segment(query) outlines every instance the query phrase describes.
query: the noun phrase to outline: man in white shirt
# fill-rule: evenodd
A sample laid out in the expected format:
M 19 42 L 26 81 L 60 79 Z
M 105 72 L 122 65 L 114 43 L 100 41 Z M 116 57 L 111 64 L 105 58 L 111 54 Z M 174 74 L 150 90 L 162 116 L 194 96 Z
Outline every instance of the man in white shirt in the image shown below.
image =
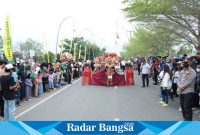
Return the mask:
M 143 86 L 141 87 L 146 87 L 145 85 L 145 81 L 146 79 L 147 86 L 148 88 L 149 84 L 149 76 L 150 70 L 150 66 L 146 61 L 145 59 L 141 66 L 142 74 L 142 78 Z

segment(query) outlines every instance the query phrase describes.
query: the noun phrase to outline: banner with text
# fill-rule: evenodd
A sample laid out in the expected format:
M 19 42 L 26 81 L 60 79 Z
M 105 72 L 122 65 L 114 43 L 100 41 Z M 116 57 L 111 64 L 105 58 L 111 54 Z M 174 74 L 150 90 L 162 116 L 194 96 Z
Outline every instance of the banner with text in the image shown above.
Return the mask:
M 0 122 L 0 134 L 5 135 L 31 135 L 29 134 L 36 135 L 49 135 L 82 134 L 121 134 L 142 135 L 172 135 L 170 134 L 177 135 L 195 135 L 199 133 L 200 133 L 200 122 L 198 121 L 189 122 L 187 121 L 152 121 L 7 121 L 3 122 Z

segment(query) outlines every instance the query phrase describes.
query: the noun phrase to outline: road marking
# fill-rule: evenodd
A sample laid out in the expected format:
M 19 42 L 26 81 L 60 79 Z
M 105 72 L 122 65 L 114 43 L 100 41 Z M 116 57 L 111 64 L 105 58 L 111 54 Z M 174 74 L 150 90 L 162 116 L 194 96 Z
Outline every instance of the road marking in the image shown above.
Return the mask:
M 71 84 L 66 86 L 67 87 L 63 87 L 62 89 L 51 95 L 45 99 L 39 102 L 31 107 L 25 111 L 19 114 L 15 117 L 16 119 L 20 117 L 30 111 L 38 106 L 51 98 L 58 94 L 64 90 L 68 88 L 79 81 L 81 78 L 77 79 L 79 80 L 74 81 L 72 85 Z

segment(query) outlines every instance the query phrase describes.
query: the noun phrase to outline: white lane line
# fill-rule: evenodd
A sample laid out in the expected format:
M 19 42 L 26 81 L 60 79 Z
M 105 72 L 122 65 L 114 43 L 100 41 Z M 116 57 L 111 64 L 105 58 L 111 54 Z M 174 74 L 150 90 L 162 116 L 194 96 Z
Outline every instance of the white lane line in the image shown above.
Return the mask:
M 77 79 L 79 80 L 74 81 L 72 85 L 67 85 L 67 86 L 62 88 L 62 89 L 51 95 L 45 99 L 39 102 L 31 107 L 25 111 L 19 114 L 14 118 L 18 119 L 20 117 L 33 109 L 46 101 L 58 94 L 64 90 L 68 88 L 79 81 L 81 78 Z

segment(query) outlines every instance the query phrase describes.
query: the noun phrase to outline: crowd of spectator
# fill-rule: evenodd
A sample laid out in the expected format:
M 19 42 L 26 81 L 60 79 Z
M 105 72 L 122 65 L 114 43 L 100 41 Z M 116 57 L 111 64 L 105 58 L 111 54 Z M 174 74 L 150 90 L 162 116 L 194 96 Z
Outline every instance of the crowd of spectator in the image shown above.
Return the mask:
M 28 101 L 35 97 L 39 97 L 44 93 L 54 91 L 63 85 L 71 84 L 73 79 L 75 79 L 82 75 L 83 68 L 83 63 L 79 61 L 75 62 L 73 60 L 64 62 L 58 62 L 54 64 L 50 63 L 43 63 L 37 64 L 39 63 L 25 62 L 23 59 L 15 63 L 17 64 L 10 64 L 3 60 L 0 60 L 0 111 L 1 119 L 6 120 L 15 120 L 14 114 L 16 107 L 21 105 L 22 102 Z
M 21 103 L 30 100 L 34 97 L 40 97 L 44 93 L 54 91 L 63 85 L 71 84 L 73 79 L 75 79 L 81 76 L 83 72 L 85 63 L 80 61 L 74 62 L 73 60 L 69 61 L 52 63 L 39 63 L 26 62 L 23 60 L 17 60 L 16 64 L 10 64 L 3 60 L 0 60 L 0 111 L 1 119 L 6 120 L 15 120 L 14 114 L 16 107 L 21 105 Z M 185 120 L 192 120 L 193 116 L 193 113 L 200 113 L 199 97 L 200 89 L 200 55 L 198 52 L 197 55 L 193 56 L 184 55 L 180 58 L 160 57 L 160 56 L 144 58 L 146 57 L 137 57 L 132 59 L 133 67 L 138 70 L 138 75 L 142 74 L 141 75 L 142 81 L 142 88 L 149 87 L 149 78 L 153 79 L 154 83 L 153 84 L 159 86 L 160 103 L 162 107 L 167 107 L 169 102 L 173 102 L 174 98 L 180 97 L 180 109 Z M 122 58 L 117 65 L 124 71 L 128 60 Z M 95 68 L 95 62 L 91 61 L 90 65 L 93 72 Z
M 134 59 L 134 62 L 138 71 L 138 75 L 142 74 L 142 78 L 143 86 L 141 87 L 148 87 L 149 85 L 149 78 L 152 78 L 154 82 L 154 85 L 160 85 L 159 89 L 160 101 L 161 106 L 166 107 L 168 106 L 169 100 L 170 98 L 172 102 L 176 97 L 180 97 L 180 106 L 179 111 L 181 111 L 184 119 L 187 120 L 192 120 L 193 117 L 193 113 L 200 113 L 199 97 L 200 89 L 200 55 L 198 52 L 197 54 L 192 56 L 190 55 L 185 54 L 180 58 L 161 57 L 159 56 L 146 58 L 142 57 L 138 57 Z

